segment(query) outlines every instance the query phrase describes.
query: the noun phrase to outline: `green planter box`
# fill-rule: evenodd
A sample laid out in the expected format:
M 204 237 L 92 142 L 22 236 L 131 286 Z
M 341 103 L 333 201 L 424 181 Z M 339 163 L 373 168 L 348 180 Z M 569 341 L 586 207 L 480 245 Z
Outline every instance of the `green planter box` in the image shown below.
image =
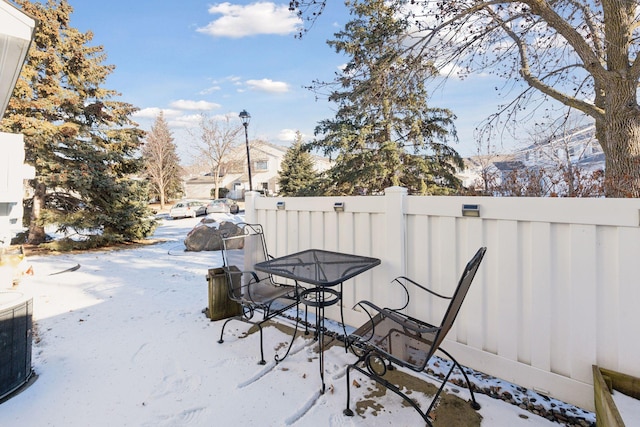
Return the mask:
M 611 394 L 615 390 L 637 399 L 640 399 L 640 378 L 609 370 L 593 365 L 594 395 L 596 410 L 596 425 L 599 427 L 624 427 L 625 423 L 618 410 Z M 635 422 L 638 420 L 626 420 Z
M 205 310 L 207 317 L 214 321 L 236 316 L 242 314 L 242 309 L 240 304 L 230 299 L 228 293 L 227 280 L 228 280 L 223 268 L 213 268 L 208 270 L 207 278 L 208 284 L 208 306 Z M 239 271 L 235 266 L 231 266 L 230 269 Z

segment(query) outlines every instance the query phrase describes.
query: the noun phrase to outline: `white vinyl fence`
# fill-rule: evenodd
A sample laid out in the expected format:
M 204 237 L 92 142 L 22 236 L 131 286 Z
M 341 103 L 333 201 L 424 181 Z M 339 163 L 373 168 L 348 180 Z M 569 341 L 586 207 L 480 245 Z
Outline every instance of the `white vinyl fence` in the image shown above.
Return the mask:
M 309 248 L 317 248 L 376 257 L 382 260 L 381 265 L 345 283 L 343 301 L 346 323 L 355 327 L 365 321 L 365 315 L 351 308 L 360 300 L 367 299 L 389 308 L 403 304 L 403 294 L 389 282 L 398 275 L 405 275 L 438 292 L 451 295 L 466 263 L 480 246 L 487 246 L 487 254 L 444 346 L 464 365 L 593 411 L 592 364 L 640 377 L 640 217 L 640 199 L 507 198 L 407 196 L 405 188 L 391 187 L 381 196 L 294 198 L 269 198 L 250 193 L 246 203 L 246 221 L 263 224 L 270 255 L 279 256 Z M 413 294 L 407 311 L 412 315 L 433 322 L 438 322 L 447 306 L 420 294 Z M 463 205 L 476 205 L 478 216 L 462 216 Z M 326 315 L 339 320 L 338 307 L 332 307 Z M 334 210 L 335 203 L 342 203 L 343 211 Z

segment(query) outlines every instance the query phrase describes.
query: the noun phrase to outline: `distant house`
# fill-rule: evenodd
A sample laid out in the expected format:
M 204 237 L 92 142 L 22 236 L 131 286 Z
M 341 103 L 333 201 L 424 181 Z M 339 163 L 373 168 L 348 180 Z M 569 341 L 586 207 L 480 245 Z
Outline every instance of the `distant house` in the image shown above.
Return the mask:
M 595 128 L 592 124 L 584 127 L 577 128 L 560 137 L 537 143 L 517 150 L 510 154 L 483 156 L 475 156 L 465 160 L 465 169 L 458 174 L 465 187 L 477 187 L 483 183 L 483 177 L 491 176 L 498 183 L 505 178 L 512 172 L 522 170 L 529 170 L 538 171 L 543 169 L 553 173 L 570 164 L 574 168 L 578 168 L 585 172 L 593 172 L 605 169 L 605 159 L 603 151 L 595 137 Z
M 464 159 L 464 168 L 455 175 L 462 181 L 462 185 L 467 188 L 476 187 L 484 181 L 482 177 L 493 176 L 498 176 L 503 177 L 513 170 L 525 166 L 520 162 L 514 160 L 514 156 L 510 154 L 496 155 L 486 155 L 474 156 Z
M 0 157 L 0 247 L 9 245 L 13 229 L 22 227 L 23 180 L 33 176 L 33 169 L 24 165 L 25 154 L 23 136 L 19 134 L 0 133 L 0 149 L 3 153 Z M 36 20 L 28 16 L 4 0 L 0 0 L 0 118 L 4 116 L 5 111 L 20 73 L 34 35 Z
M 267 196 L 279 194 L 279 172 L 281 168 L 281 163 L 288 148 L 262 141 L 253 141 L 250 146 L 252 190 L 263 192 Z M 243 199 L 245 191 L 249 191 L 249 180 L 245 145 L 237 147 L 229 157 L 229 161 L 223 166 L 219 179 L 220 188 L 225 188 L 229 190 L 228 197 L 235 199 Z M 210 174 L 187 177 L 184 182 L 184 192 L 186 198 L 195 199 L 211 199 L 211 191 L 215 186 L 214 178 Z M 330 167 L 330 161 L 324 157 L 314 156 L 316 171 L 324 171 Z
M 497 161 L 493 162 L 493 165 L 498 172 L 499 176 L 499 179 L 504 179 L 511 173 L 525 168 L 524 163 L 518 160 L 510 160 L 506 161 Z
M 590 171 L 600 170 L 604 170 L 604 154 L 602 149 L 595 137 L 595 125 L 587 125 L 573 130 L 562 136 L 549 140 L 531 145 L 515 152 L 514 159 L 520 160 L 527 167 L 533 166 L 545 168 L 549 168 L 556 167 L 560 164 L 570 163 L 577 166 Z

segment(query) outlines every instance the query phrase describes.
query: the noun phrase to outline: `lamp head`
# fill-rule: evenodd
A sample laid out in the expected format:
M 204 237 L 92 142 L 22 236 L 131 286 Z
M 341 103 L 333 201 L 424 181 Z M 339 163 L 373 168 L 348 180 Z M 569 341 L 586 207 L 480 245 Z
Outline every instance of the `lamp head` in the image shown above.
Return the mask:
M 240 118 L 244 126 L 247 126 L 249 123 L 251 117 L 249 113 L 245 110 L 242 110 L 239 115 Z

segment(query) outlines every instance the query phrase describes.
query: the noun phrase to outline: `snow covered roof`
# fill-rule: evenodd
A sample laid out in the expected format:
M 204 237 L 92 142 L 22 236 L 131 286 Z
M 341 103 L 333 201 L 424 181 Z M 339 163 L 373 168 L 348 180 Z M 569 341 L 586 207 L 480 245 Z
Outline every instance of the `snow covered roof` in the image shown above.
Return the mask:
M 494 165 L 498 170 L 503 171 L 513 171 L 523 169 L 525 168 L 525 165 L 520 161 L 500 161 L 496 162 L 493 162 Z

